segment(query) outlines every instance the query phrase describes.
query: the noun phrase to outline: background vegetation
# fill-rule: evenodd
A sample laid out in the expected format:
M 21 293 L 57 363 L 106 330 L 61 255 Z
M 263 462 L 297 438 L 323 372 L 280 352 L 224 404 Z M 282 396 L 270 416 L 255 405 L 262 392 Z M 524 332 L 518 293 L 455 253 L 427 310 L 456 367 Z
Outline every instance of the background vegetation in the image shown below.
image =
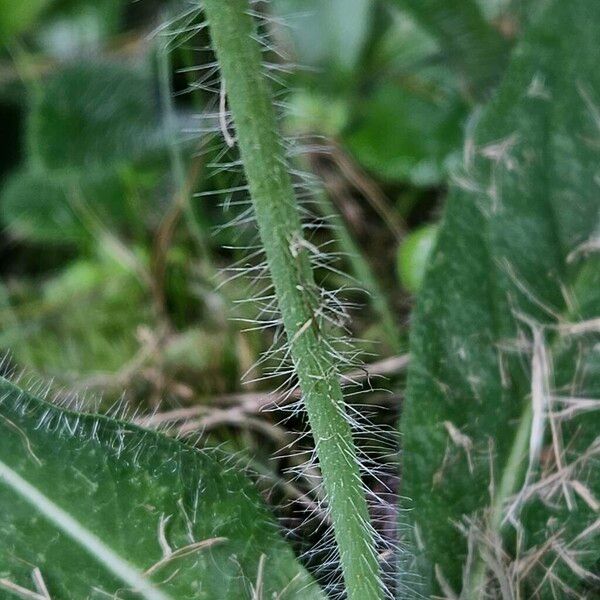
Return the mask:
M 588 422 L 576 420 L 597 401 L 597 262 L 587 259 L 597 244 L 598 207 L 593 195 L 596 148 L 587 133 L 597 119 L 592 24 L 599 15 L 579 0 L 569 11 L 552 2 L 399 0 L 275 0 L 258 5 L 256 18 L 275 45 L 264 51 L 291 153 L 322 189 L 312 209 L 334 225 L 315 232 L 309 242 L 329 250 L 314 274 L 324 293 L 342 288 L 348 302 L 352 360 L 366 366 L 344 373 L 359 386 L 348 398 L 374 425 L 365 431 L 365 484 L 378 503 L 372 516 L 381 541 L 409 548 L 406 573 L 420 573 L 425 596 L 437 591 L 450 598 L 486 589 L 491 597 L 509 597 L 536 568 L 555 574 L 527 592 L 545 597 L 584 584 L 581 597 L 594 593 L 595 548 L 571 546 L 589 536 L 598 508 L 590 468 L 597 448 Z M 80 409 L 117 412 L 146 427 L 165 427 L 199 447 L 218 446 L 248 467 L 263 499 L 290 532 L 291 543 L 310 573 L 335 582 L 339 568 L 318 543 L 332 516 L 323 511 L 319 470 L 298 468 L 315 451 L 302 413 L 285 411 L 300 392 L 283 393 L 282 355 L 268 352 L 278 341 L 269 297 L 262 295 L 260 260 L 233 142 L 224 86 L 214 85 L 215 57 L 196 2 L 103 0 L 37 0 L 19 4 L 0 0 L 0 117 L 4 139 L 0 155 L 0 350 L 8 353 L 1 374 L 23 369 L 32 384 L 75 400 Z M 255 569 L 257 552 L 244 556 L 244 540 L 254 536 L 267 559 L 289 567 L 272 589 L 295 577 L 318 599 L 321 593 L 285 547 L 260 534 L 270 518 L 250 500 L 241 520 L 219 494 L 236 488 L 253 497 L 242 480 L 189 457 L 192 476 L 210 472 L 219 483 L 205 506 L 220 506 L 240 527 L 231 532 L 245 569 Z M 414 509 L 397 539 L 399 477 Z M 396 560 L 385 561 L 389 591 L 400 597 L 417 583 L 395 579 Z M 236 595 L 233 570 L 206 597 Z M 415 317 L 412 310 L 434 245 L 438 246 Z M 503 529 L 507 519 L 528 527 L 527 542 Z M 404 473 L 398 464 L 397 431 L 401 414 L 405 448 Z M 87 464 L 86 449 L 65 445 L 75 464 Z M 31 435 L 31 451 L 42 452 L 47 440 Z M 167 490 L 173 484 L 167 468 L 156 475 Z M 160 437 L 156 452 L 167 457 L 171 443 Z M 465 540 L 478 546 L 477 559 L 470 563 Z M 24 400 L 5 392 L 15 413 Z M 411 378 L 405 381 L 411 330 Z M 156 504 L 178 502 L 156 491 Z M 548 404 L 536 413 L 536 393 Z M 540 469 L 535 493 L 527 487 Z M 444 202 L 453 177 L 451 203 Z M 519 510 L 531 499 L 522 521 Z M 256 322 L 257 305 L 265 320 Z
M 309 548 L 322 534 L 314 522 L 299 529 L 315 502 L 314 483 L 287 473 L 303 459 L 283 449 L 305 425 L 302 418 L 274 409 L 274 398 L 267 395 L 284 380 L 270 376 L 277 361 L 261 358 L 273 341 L 273 330 L 254 328 L 255 305 L 242 302 L 254 296 L 252 260 L 240 249 L 255 233 L 237 205 L 239 174 L 212 168 L 223 147 L 205 132 L 216 125 L 211 114 L 220 104 L 219 92 L 201 86 L 201 67 L 214 61 L 205 32 L 177 34 L 202 19 L 190 3 L 112 0 L 90 1 L 30 2 L 25 10 L 4 2 L 0 10 L 3 39 L 0 97 L 3 134 L 0 201 L 1 231 L 0 347 L 11 354 L 4 370 L 18 366 L 58 390 L 79 395 L 88 406 L 122 404 L 127 412 L 156 413 L 150 424 L 168 424 L 201 445 L 216 444 L 244 454 L 260 476 L 265 498 L 295 534 L 299 550 Z M 449 168 L 460 160 L 463 130 L 474 98 L 459 71 L 451 69 L 435 38 L 395 3 L 367 1 L 312 3 L 278 0 L 270 5 L 273 32 L 289 60 L 302 67 L 278 74 L 280 88 L 289 90 L 284 130 L 315 149 L 306 156 L 306 167 L 322 178 L 327 195 L 320 210 L 338 217 L 338 231 L 318 235 L 342 256 L 337 265 L 369 288 L 370 295 L 349 289 L 350 300 L 363 307 L 352 311 L 352 334 L 359 339 L 361 358 L 389 381 L 357 375 L 373 393 L 352 400 L 380 405 L 372 419 L 392 432 L 385 451 L 372 458 L 384 466 L 385 478 L 368 482 L 377 494 L 390 497 L 382 535 L 394 536 L 397 463 L 392 453 L 406 362 L 408 319 L 445 192 L 443 183 Z M 517 25 L 514 6 L 489 4 L 484 7 L 496 26 Z M 329 289 L 353 284 L 324 270 L 316 274 Z M 305 437 L 295 445 L 295 452 L 312 450 Z

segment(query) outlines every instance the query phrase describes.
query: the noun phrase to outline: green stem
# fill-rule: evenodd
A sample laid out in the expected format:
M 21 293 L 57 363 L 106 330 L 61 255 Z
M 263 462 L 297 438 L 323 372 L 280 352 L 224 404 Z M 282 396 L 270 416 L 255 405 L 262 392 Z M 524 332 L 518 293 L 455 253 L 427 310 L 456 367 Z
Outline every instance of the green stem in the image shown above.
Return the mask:
M 379 600 L 383 593 L 374 541 L 351 430 L 347 418 L 337 370 L 315 318 L 314 280 L 307 251 L 302 244 L 302 229 L 291 180 L 281 139 L 278 133 L 272 96 L 262 70 L 261 47 L 256 38 L 256 30 L 248 0 L 205 0 L 204 6 L 237 132 L 238 143 L 261 237 L 279 305 L 315 443 L 349 600 Z

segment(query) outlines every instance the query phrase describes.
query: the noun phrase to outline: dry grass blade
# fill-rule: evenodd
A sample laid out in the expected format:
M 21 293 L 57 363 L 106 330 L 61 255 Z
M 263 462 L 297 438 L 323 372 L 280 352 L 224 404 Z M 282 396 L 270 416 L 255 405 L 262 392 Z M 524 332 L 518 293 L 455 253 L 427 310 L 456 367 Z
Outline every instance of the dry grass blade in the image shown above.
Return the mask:
M 216 537 L 187 545 L 172 552 L 157 562 L 143 573 L 147 576 L 151 575 L 160 569 L 176 560 L 183 558 L 192 554 L 206 549 L 228 540 L 224 537 Z
M 49 596 L 36 592 L 30 590 L 14 583 L 7 579 L 3 578 L 0 581 L 0 589 L 3 589 L 8 592 L 12 595 L 23 599 L 24 600 L 49 600 Z

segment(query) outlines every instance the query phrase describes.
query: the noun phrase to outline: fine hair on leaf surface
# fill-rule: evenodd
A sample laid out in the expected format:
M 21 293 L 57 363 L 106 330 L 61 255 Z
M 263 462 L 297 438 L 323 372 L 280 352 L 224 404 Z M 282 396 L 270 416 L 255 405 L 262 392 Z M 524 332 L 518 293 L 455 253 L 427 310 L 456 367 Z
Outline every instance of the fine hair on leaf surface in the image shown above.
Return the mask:
M 29 391 L 0 378 L 0 505 L 2 513 L 0 556 L 1 573 L 0 590 L 32 589 L 32 571 L 39 572 L 52 598 L 99 598 L 107 595 L 144 600 L 242 598 L 255 582 L 259 565 L 264 593 L 281 594 L 283 598 L 322 599 L 322 592 L 296 560 L 235 457 L 214 449 L 199 450 L 163 434 L 145 430 L 112 417 L 76 412 L 77 398 L 49 396 L 50 403 L 39 397 L 47 395 L 49 387 L 23 375 L 11 378 Z M 11 366 L 7 357 L 0 364 L 3 373 Z
M 598 255 L 580 251 L 597 238 L 600 222 L 597 179 L 600 84 L 597 73 L 599 6 L 580 1 L 568 4 L 550 2 L 516 49 L 504 80 L 466 142 L 465 163 L 455 179 L 412 328 L 411 367 L 402 421 L 404 493 L 411 498 L 409 518 L 414 528 L 413 545 L 425 595 L 439 593 L 462 598 L 497 597 L 583 597 L 598 590 L 597 496 L 600 491 L 597 466 L 598 438 Z

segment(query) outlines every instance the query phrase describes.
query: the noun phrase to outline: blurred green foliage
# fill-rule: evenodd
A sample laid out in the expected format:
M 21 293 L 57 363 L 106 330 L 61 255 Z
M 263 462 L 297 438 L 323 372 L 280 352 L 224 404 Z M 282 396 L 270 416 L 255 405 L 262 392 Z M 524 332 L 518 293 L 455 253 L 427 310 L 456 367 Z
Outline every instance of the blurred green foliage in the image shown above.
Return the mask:
M 28 149 L 32 163 L 47 169 L 71 168 L 88 169 L 111 169 L 116 165 L 140 162 L 165 145 L 164 133 L 160 124 L 157 103 L 153 95 L 150 73 L 132 65 L 128 66 L 114 60 L 67 63 L 57 72 L 46 79 L 40 92 L 33 96 L 28 122 Z
M 40 15 L 46 6 L 49 4 L 50 0 L 31 0 L 27 2 L 14 2 L 11 0 L 2 0 L 0 3 L 0 38 L 6 40 L 12 38 L 30 27 Z
M 4 258 L 0 262 L 0 349 L 13 352 L 14 362 L 69 387 L 79 379 L 104 382 L 97 387 L 111 401 L 115 380 L 125 381 L 132 401 L 151 405 L 157 397 L 178 403 L 207 394 L 240 389 L 239 377 L 247 371 L 251 379 L 269 373 L 273 364 L 259 359 L 272 342 L 272 331 L 246 331 L 256 309 L 244 302 L 257 288 L 250 288 L 253 270 L 223 288 L 221 269 L 239 262 L 245 253 L 233 247 L 253 244 L 253 228 L 247 223 L 228 229 L 223 224 L 241 218 L 237 191 L 222 197 L 225 210 L 207 192 L 240 186 L 239 174 L 209 167 L 213 161 L 227 160 L 227 154 L 202 131 L 216 124 L 210 115 L 220 104 L 218 88 L 195 84 L 215 58 L 206 48 L 209 40 L 198 25 L 204 18 L 177 0 L 151 0 L 136 4 L 123 0 L 42 0 L 23 3 L 1 2 L 0 28 L 4 45 L 0 51 L 0 117 L 7 128 L 0 160 L 0 240 Z M 404 251 L 404 287 L 397 285 L 397 252 L 400 240 L 413 229 L 436 220 L 447 174 L 459 160 L 466 122 L 474 107 L 463 73 L 451 59 L 451 47 L 402 2 L 274 0 L 268 7 L 275 19 L 268 28 L 287 60 L 298 67 L 277 72 L 275 86 L 286 91 L 285 129 L 290 135 L 331 140 L 335 149 L 331 156 L 310 152 L 306 164 L 322 177 L 344 234 L 324 242 L 361 257 L 339 264 L 361 278 L 374 300 L 349 289 L 349 300 L 373 305 L 353 321 L 353 334 L 364 339 L 359 348 L 368 357 L 377 341 L 380 355 L 406 347 L 406 333 L 401 325 L 409 311 L 425 253 Z M 496 28 L 500 18 L 517 15 L 508 2 L 486 0 L 481 6 L 489 27 Z M 340 278 L 318 273 L 332 288 L 343 284 Z M 281 61 L 274 53 L 266 53 L 267 60 Z
M 125 392 L 132 409 L 209 405 L 222 394 L 275 389 L 282 380 L 268 378 L 278 358 L 263 359 L 273 340 L 273 330 L 255 328 L 256 307 L 245 301 L 263 293 L 255 278 L 258 259 L 237 248 L 255 245 L 255 228 L 244 220 L 239 172 L 211 165 L 232 159 L 223 145 L 204 131 L 227 126 L 214 117 L 224 100 L 215 81 L 199 83 L 214 61 L 202 20 L 184 0 L 30 0 L 24 2 L 0 1 L 0 120 L 5 132 L 0 158 L 0 351 L 13 353 L 11 362 L 74 392 L 86 386 L 102 394 L 107 406 Z M 465 129 L 478 101 L 466 71 L 455 61 L 447 40 L 401 1 L 367 0 L 272 0 L 268 9 L 277 18 L 267 27 L 293 68 L 272 71 L 275 88 L 285 93 L 284 129 L 294 139 L 331 141 L 331 151 L 310 150 L 303 164 L 322 178 L 344 235 L 320 232 L 318 241 L 340 253 L 340 269 L 351 272 L 376 295 L 374 300 L 350 287 L 347 298 L 369 308 L 354 312 L 351 326 L 361 358 L 396 354 L 407 345 L 407 321 L 426 258 L 419 227 L 436 222 L 448 175 L 461 157 Z M 207 433 L 216 441 L 268 457 L 263 435 L 228 423 Z M 505 20 L 518 23 L 518 13 L 510 0 L 486 0 L 480 4 L 485 25 L 497 33 Z M 342 278 L 322 270 L 316 276 L 330 289 L 344 284 Z M 403 239 L 401 279 L 397 275 L 398 249 Z M 361 256 L 355 262 L 344 255 L 350 247 Z M 280 62 L 275 52 L 264 51 L 268 61 Z M 393 323 L 382 323 L 379 314 L 392 315 Z M 243 373 L 250 382 L 248 389 L 240 386 Z M 232 189 L 216 198 L 209 192 Z M 267 301 L 258 300 L 268 317 Z M 281 472 L 291 464 L 281 459 Z M 519 35 L 516 27 L 504 36 Z
M 19 360 L 39 372 L 59 379 L 74 378 L 99 371 L 116 372 L 135 356 L 137 350 L 136 331 L 142 325 L 151 323 L 151 314 L 145 302 L 143 286 L 131 271 L 121 265 L 113 257 L 100 255 L 93 259 L 80 259 L 69 264 L 56 276 L 38 285 L 25 281 L 16 286 L 12 301 L 14 306 L 13 313 L 17 320 L 12 327 L 4 327 L 0 337 L 2 346 L 15 352 Z
M 0 52 L 0 117 L 8 128 L 0 164 L 1 271 L 0 342 L 3 350 L 13 350 L 15 362 L 67 384 L 96 372 L 118 374 L 142 353 L 137 372 L 145 395 L 148 384 L 159 396 L 173 392 L 175 402 L 188 401 L 195 393 L 238 389 L 240 375 L 249 370 L 251 378 L 269 372 L 269 362 L 251 368 L 271 342 L 271 332 L 242 332 L 255 311 L 246 301 L 251 277 L 238 277 L 232 286 L 217 289 L 222 268 L 236 263 L 244 254 L 233 246 L 252 244 L 253 229 L 245 223 L 227 230 L 223 225 L 240 217 L 237 192 L 224 197 L 225 211 L 204 193 L 239 186 L 239 174 L 208 166 L 228 155 L 202 132 L 216 121 L 208 115 L 220 106 L 219 89 L 195 84 L 213 59 L 205 32 L 191 28 L 203 20 L 183 2 L 163 0 L 133 3 L 122 0 L 42 0 L 0 4 L 0 28 L 4 45 Z M 372 309 L 357 317 L 353 324 L 356 336 L 380 343 L 380 354 L 405 347 L 406 331 L 399 328 L 409 310 L 418 282 L 423 253 L 403 251 L 405 288 L 397 285 L 397 251 L 400 239 L 423 224 L 435 221 L 448 173 L 460 159 L 466 123 L 475 106 L 464 71 L 456 65 L 447 37 L 452 20 L 431 27 L 409 3 L 371 0 L 327 1 L 274 0 L 268 7 L 275 19 L 268 28 L 289 62 L 300 67 L 277 72 L 275 86 L 286 90 L 285 130 L 293 136 L 324 137 L 334 142 L 333 155 L 309 154 L 307 164 L 322 177 L 345 234 L 327 242 L 362 255 L 340 266 L 357 274 L 375 296 Z M 501 19 L 519 19 L 509 0 L 485 0 L 480 6 L 484 27 L 498 31 Z M 379 314 L 398 315 L 398 336 L 391 322 L 382 328 Z M 366 298 L 350 290 L 350 300 L 364 303 Z M 140 342 L 140 326 L 153 333 Z M 339 286 L 341 280 L 328 275 L 328 285 Z M 171 33 L 163 25 L 176 16 Z M 267 60 L 280 61 L 274 53 L 267 53 Z M 192 388 L 177 388 L 180 379 Z M 170 49 L 164 64 L 164 45 Z

